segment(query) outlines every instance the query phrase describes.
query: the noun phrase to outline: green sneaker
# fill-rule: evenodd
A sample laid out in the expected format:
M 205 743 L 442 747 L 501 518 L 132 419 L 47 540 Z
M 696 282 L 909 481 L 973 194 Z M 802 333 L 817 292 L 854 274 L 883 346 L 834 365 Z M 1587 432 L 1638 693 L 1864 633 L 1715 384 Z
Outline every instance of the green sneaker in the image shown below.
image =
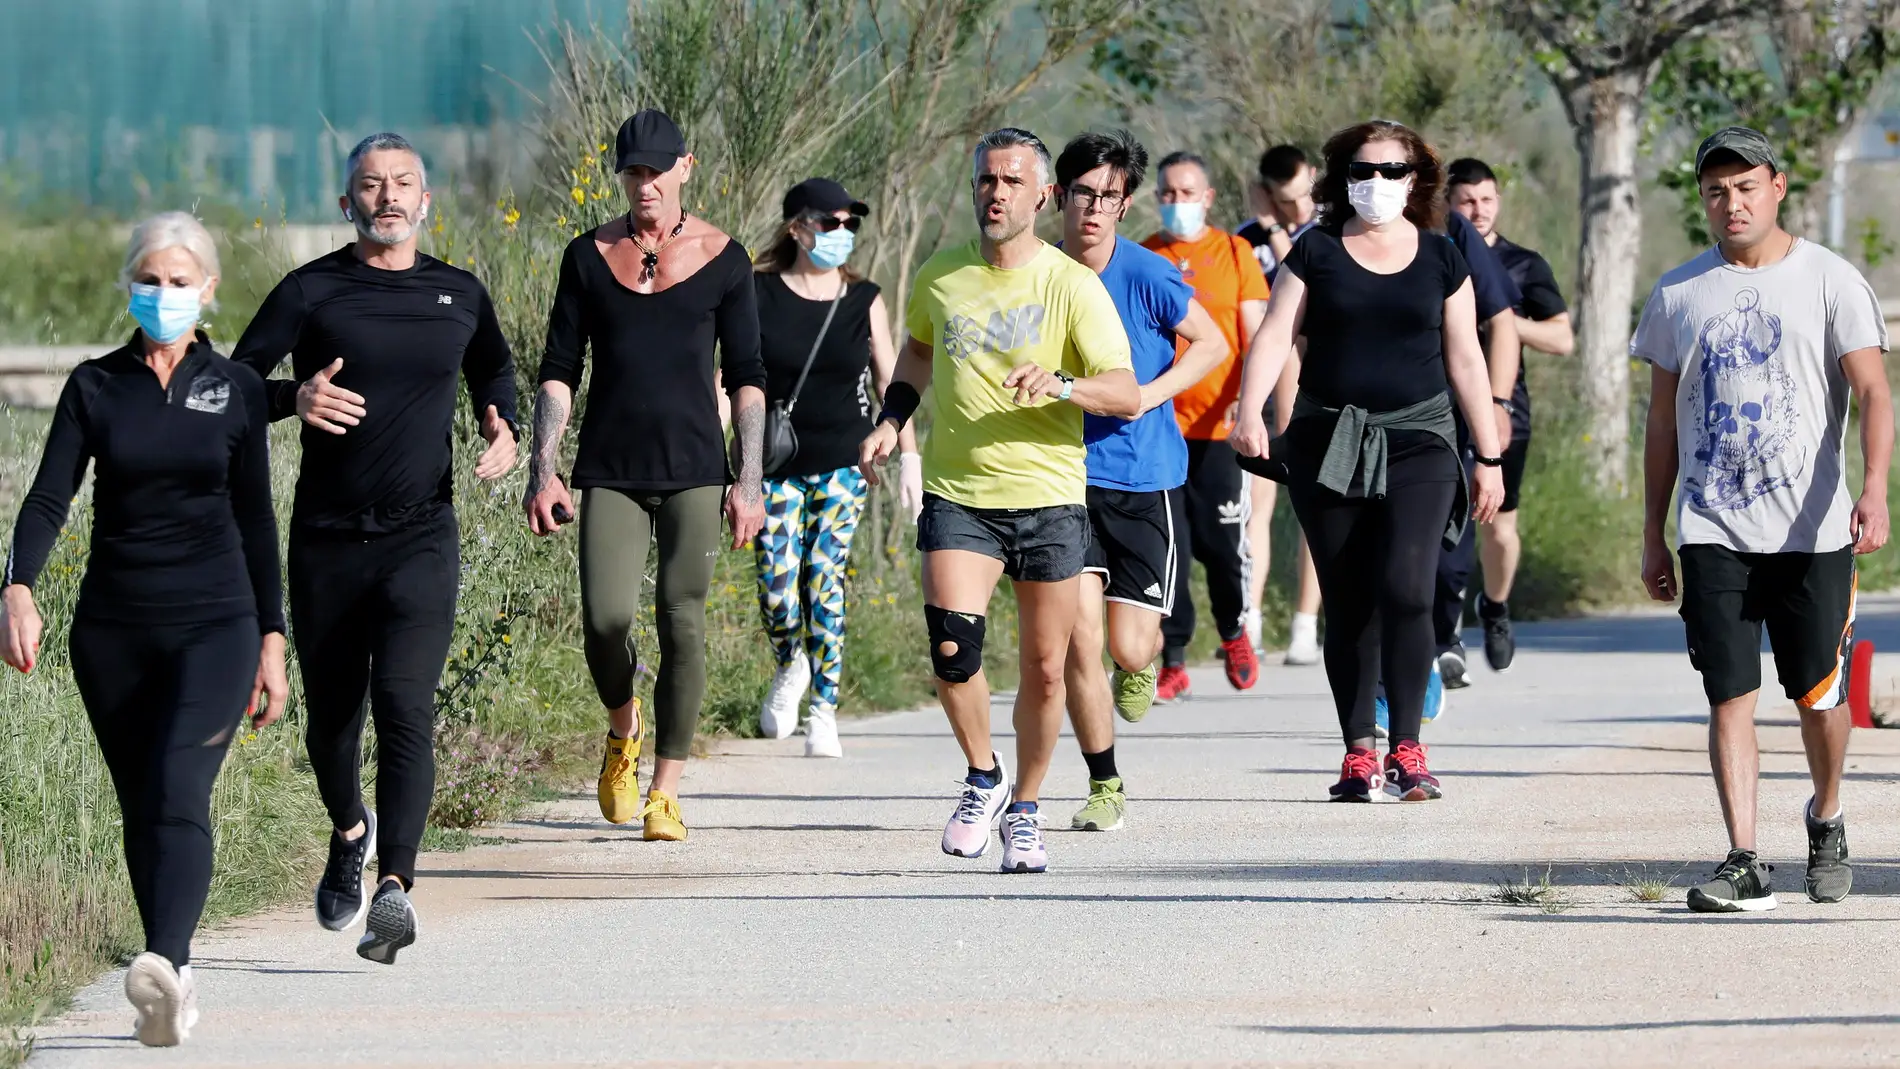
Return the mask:
M 1090 780 L 1090 793 L 1085 805 L 1071 818 L 1072 829 L 1084 831 L 1114 831 L 1122 826 L 1125 812 L 1126 800 L 1122 788 L 1122 781 L 1118 776 L 1107 780 Z
M 1118 668 L 1113 672 L 1111 681 L 1117 711 L 1124 720 L 1132 723 L 1141 721 L 1150 709 L 1155 698 L 1158 672 L 1155 664 L 1151 663 L 1139 672 L 1129 673 Z

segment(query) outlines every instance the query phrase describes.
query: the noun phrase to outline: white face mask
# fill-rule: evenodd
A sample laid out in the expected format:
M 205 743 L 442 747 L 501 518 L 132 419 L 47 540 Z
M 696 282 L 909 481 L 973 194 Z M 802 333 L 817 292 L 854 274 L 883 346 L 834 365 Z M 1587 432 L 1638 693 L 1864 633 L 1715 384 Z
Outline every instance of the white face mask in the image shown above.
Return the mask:
M 1376 176 L 1368 180 L 1348 182 L 1348 201 L 1359 216 L 1372 226 L 1380 226 L 1399 218 L 1404 212 L 1412 186 L 1411 178 L 1392 180 Z

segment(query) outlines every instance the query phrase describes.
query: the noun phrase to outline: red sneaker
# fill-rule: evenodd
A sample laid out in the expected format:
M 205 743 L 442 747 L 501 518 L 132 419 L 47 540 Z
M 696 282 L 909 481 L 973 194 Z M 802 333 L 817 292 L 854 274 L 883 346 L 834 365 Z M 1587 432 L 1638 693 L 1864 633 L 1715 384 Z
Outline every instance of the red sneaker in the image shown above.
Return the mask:
M 1378 757 L 1375 751 L 1354 746 L 1347 751 L 1342 767 L 1340 781 L 1330 788 L 1331 800 L 1337 802 L 1349 802 L 1368 803 L 1373 800 L 1373 794 L 1380 789 L 1383 780 Z
M 1251 644 L 1244 634 L 1221 643 L 1220 652 L 1225 664 L 1227 678 L 1236 690 L 1250 690 L 1257 680 L 1258 661 Z
M 1161 702 L 1173 702 L 1190 694 L 1190 680 L 1183 666 L 1163 666 L 1157 678 L 1155 700 Z
M 1426 748 L 1417 742 L 1407 741 L 1398 744 L 1387 757 L 1384 764 L 1385 791 L 1403 801 L 1423 801 L 1443 798 L 1440 783 L 1428 770 L 1426 756 Z

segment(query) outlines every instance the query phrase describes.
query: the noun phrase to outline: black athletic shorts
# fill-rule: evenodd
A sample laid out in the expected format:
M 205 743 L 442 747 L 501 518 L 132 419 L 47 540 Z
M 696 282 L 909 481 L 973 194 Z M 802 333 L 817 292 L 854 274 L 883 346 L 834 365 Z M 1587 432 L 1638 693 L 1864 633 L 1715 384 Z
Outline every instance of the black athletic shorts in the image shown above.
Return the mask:
M 1761 687 L 1761 627 L 1766 626 L 1780 682 L 1786 695 L 1803 709 L 1826 710 L 1841 704 L 1847 693 L 1847 662 L 1854 626 L 1857 585 L 1852 546 L 1828 553 L 1742 553 L 1719 545 L 1693 544 L 1681 548 L 1683 617 L 1692 664 L 1701 673 L 1711 706 L 1753 692 Z
M 1528 428 L 1520 430 L 1514 427 L 1512 441 L 1503 453 L 1501 471 L 1504 489 L 1503 501 L 1499 511 L 1503 513 L 1516 511 L 1519 507 L 1520 491 L 1524 476 L 1530 442 L 1530 434 Z
M 1139 606 L 1166 615 L 1172 613 L 1175 587 L 1176 552 L 1170 491 L 1134 492 L 1091 486 L 1086 491 L 1088 517 L 1092 533 L 1083 571 L 1103 575 L 1106 600 Z
M 976 552 L 1003 562 L 1005 575 L 1014 580 L 1028 582 L 1057 582 L 1080 575 L 1091 539 L 1086 507 L 1078 504 L 1026 509 L 973 509 L 926 492 L 918 522 L 916 547 L 923 552 L 958 550 Z

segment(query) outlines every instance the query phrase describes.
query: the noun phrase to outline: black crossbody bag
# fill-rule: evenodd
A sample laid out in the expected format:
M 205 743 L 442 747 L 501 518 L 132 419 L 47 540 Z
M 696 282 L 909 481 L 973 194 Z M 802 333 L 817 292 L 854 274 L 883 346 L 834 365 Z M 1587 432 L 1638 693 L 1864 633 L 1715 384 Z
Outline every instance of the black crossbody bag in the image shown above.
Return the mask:
M 841 283 L 840 291 L 832 302 L 793 390 L 785 399 L 774 403 L 767 411 L 763 430 L 762 473 L 771 475 L 792 461 L 798 451 L 798 444 L 791 420 L 793 409 L 815 359 L 848 286 Z

